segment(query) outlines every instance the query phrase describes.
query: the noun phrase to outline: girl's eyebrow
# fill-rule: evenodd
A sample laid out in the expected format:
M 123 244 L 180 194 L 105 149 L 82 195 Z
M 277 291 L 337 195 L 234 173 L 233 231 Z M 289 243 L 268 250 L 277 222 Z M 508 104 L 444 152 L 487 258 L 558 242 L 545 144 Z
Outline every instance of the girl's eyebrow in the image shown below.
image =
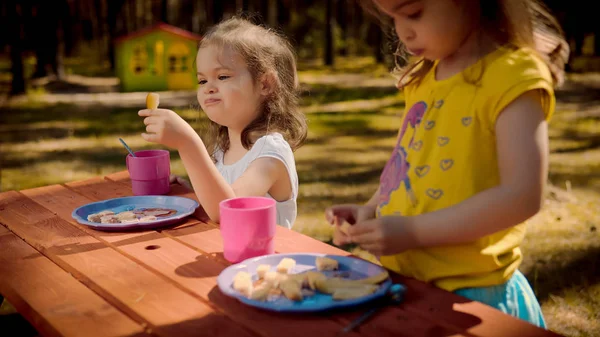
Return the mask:
M 223 70 L 232 71 L 232 69 L 225 67 L 219 67 L 212 69 L 212 72 L 217 72 Z M 197 72 L 197 75 L 203 76 L 205 75 L 201 72 Z
M 419 2 L 419 0 L 408 0 L 406 1 L 405 1 L 396 5 L 391 9 L 391 13 L 393 13 L 397 12 L 404 7 L 413 3 Z

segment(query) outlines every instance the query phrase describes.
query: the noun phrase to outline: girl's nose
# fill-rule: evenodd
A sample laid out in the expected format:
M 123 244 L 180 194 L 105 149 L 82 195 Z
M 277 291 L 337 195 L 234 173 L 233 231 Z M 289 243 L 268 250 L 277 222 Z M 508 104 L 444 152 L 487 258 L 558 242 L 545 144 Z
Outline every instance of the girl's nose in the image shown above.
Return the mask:
M 411 26 L 404 24 L 399 23 L 401 22 L 396 21 L 395 24 L 395 28 L 398 38 L 403 42 L 409 42 L 415 39 L 416 35 L 416 34 L 415 30 L 410 27 Z
M 208 94 L 213 94 L 217 92 L 216 86 L 208 84 L 205 87 L 205 93 Z

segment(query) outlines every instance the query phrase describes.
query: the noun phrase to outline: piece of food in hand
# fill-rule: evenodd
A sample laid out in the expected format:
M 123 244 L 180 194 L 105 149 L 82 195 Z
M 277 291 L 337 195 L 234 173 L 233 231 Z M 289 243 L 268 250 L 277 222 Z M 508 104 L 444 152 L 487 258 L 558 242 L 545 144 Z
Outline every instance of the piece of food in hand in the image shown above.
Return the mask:
M 233 289 L 239 292 L 246 297 L 250 297 L 252 293 L 253 287 L 251 276 L 248 272 L 240 271 L 234 276 L 233 283 Z
M 351 225 L 347 222 L 345 222 L 339 227 L 340 231 L 346 235 L 348 235 L 348 229 L 349 229 Z
M 262 264 L 258 266 L 256 270 L 256 273 L 259 279 L 263 279 L 264 278 L 266 273 L 270 271 L 271 267 L 270 265 Z
M 296 263 L 296 261 L 290 258 L 285 258 L 281 260 L 276 268 L 277 272 L 285 274 L 289 274 L 291 270 L 295 267 Z
M 301 286 L 296 280 L 289 278 L 288 278 L 280 282 L 279 287 L 287 298 L 294 301 L 301 301 L 303 298 Z
M 317 270 L 322 271 L 329 271 L 336 270 L 340 267 L 338 261 L 330 258 L 324 257 L 316 257 L 316 264 Z
M 345 300 L 358 298 L 369 295 L 375 292 L 378 287 L 373 285 L 366 284 L 361 287 L 344 288 L 340 288 L 335 290 L 332 295 L 333 300 Z
M 146 105 L 147 109 L 149 109 L 153 110 L 158 108 L 159 104 L 159 95 L 156 93 L 149 93 L 146 98 Z
M 108 215 L 114 215 L 114 212 L 109 210 L 105 210 L 107 211 L 101 211 L 101 212 L 88 215 L 87 220 L 93 222 L 101 222 L 101 217 Z

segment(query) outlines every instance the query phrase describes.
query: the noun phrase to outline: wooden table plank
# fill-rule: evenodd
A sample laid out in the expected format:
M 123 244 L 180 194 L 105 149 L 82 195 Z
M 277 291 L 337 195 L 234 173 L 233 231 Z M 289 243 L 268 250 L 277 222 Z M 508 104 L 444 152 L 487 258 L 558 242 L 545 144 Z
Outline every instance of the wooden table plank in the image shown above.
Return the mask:
M 292 317 L 284 317 L 273 325 L 272 314 L 252 309 L 255 313 L 248 315 L 248 307 L 236 301 L 231 301 L 223 295 L 215 288 L 216 278 L 226 265 L 213 261 L 210 256 L 203 255 L 161 234 L 151 231 L 127 233 L 104 233 L 88 229 L 85 231 L 100 239 L 105 240 L 124 252 L 137 259 L 154 269 L 164 274 L 175 282 L 182 285 L 186 290 L 199 297 L 212 302 L 232 318 L 249 327 L 254 327 L 269 335 L 276 335 L 284 328 L 293 331 L 292 335 L 309 333 L 336 333 L 341 329 L 340 325 L 325 318 L 313 317 L 309 319 L 298 320 Z M 62 215 L 70 215 L 70 208 L 90 202 L 85 197 L 62 186 L 54 186 L 21 191 L 33 200 L 42 204 L 53 212 Z M 203 228 L 203 225 L 213 230 L 215 225 L 200 224 L 194 227 Z M 74 226 L 79 226 L 75 222 L 71 220 Z M 94 195 L 103 193 L 96 191 Z
M 88 233 L 113 245 L 118 249 L 140 261 L 151 268 L 161 273 L 183 287 L 187 292 L 212 303 L 234 320 L 265 335 L 276 336 L 284 329 L 289 331 L 289 335 L 321 334 L 332 335 L 338 332 L 343 326 L 325 317 L 305 316 L 300 319 L 283 315 L 274 323 L 272 313 L 250 308 L 237 301 L 233 301 L 223 295 L 216 287 L 216 278 L 226 265 L 216 262 L 212 257 L 189 248 L 170 238 L 159 233 L 152 231 L 121 233 L 106 233 L 80 227 Z M 90 202 L 85 197 L 62 186 L 54 186 L 22 191 L 26 195 L 33 200 L 42 204 L 53 212 L 63 215 L 70 215 L 69 209 L 78 205 Z M 199 224 L 193 228 L 203 228 L 214 229 L 214 225 Z M 73 226 L 81 226 L 72 220 Z
M 71 273 L 90 288 L 138 322 L 147 322 L 158 335 L 196 336 L 198 331 L 204 331 L 213 335 L 230 335 L 255 336 L 255 334 L 237 325 L 224 315 L 215 312 L 210 306 L 185 292 L 163 277 L 157 275 L 98 240 L 90 236 L 23 195 L 16 192 L 9 192 L 0 195 L 0 221 L 5 224 L 15 233 L 63 268 Z M 37 215 L 31 219 L 21 215 L 22 210 L 35 211 Z
M 146 335 L 142 326 L 132 320 L 74 278 L 51 261 L 0 224 L 0 292 L 13 304 L 20 314 L 33 323 L 38 332 L 45 336 L 109 336 Z

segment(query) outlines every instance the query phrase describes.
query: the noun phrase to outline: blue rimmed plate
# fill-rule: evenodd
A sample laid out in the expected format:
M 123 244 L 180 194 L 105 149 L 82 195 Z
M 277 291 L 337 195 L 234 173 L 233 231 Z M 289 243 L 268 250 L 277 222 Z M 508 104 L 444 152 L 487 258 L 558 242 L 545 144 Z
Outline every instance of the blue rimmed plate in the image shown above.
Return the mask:
M 79 223 L 99 230 L 112 231 L 142 229 L 151 229 L 171 225 L 183 220 L 194 212 L 199 205 L 196 201 L 188 198 L 173 196 L 132 196 L 105 200 L 87 204 L 76 209 L 72 213 L 72 217 Z M 108 210 L 118 213 L 121 212 L 138 210 L 145 208 L 162 208 L 174 210 L 177 212 L 166 217 L 160 217 L 156 220 L 144 222 L 130 223 L 99 223 L 88 221 L 87 219 L 89 215 Z
M 291 273 L 300 273 L 316 269 L 315 261 L 317 257 L 323 256 L 337 260 L 339 264 L 339 270 L 322 272 L 329 277 L 336 275 L 343 274 L 344 278 L 355 279 L 360 279 L 380 274 L 385 268 L 358 258 L 334 255 L 303 253 L 294 254 L 274 254 L 249 259 L 237 264 L 230 266 L 221 272 L 217 279 L 218 287 L 224 294 L 235 298 L 248 305 L 263 309 L 280 312 L 315 312 L 333 309 L 350 307 L 365 303 L 385 295 L 392 283 L 390 278 L 381 283 L 377 291 L 372 294 L 360 298 L 345 300 L 333 300 L 331 295 L 317 292 L 312 296 L 307 296 L 301 301 L 293 301 L 281 296 L 274 300 L 260 301 L 250 299 L 235 291 L 232 286 L 234 277 L 238 272 L 243 271 L 250 273 L 255 281 L 257 279 L 256 268 L 262 264 L 271 265 L 273 271 L 283 258 L 291 258 L 296 261 L 296 265 Z

